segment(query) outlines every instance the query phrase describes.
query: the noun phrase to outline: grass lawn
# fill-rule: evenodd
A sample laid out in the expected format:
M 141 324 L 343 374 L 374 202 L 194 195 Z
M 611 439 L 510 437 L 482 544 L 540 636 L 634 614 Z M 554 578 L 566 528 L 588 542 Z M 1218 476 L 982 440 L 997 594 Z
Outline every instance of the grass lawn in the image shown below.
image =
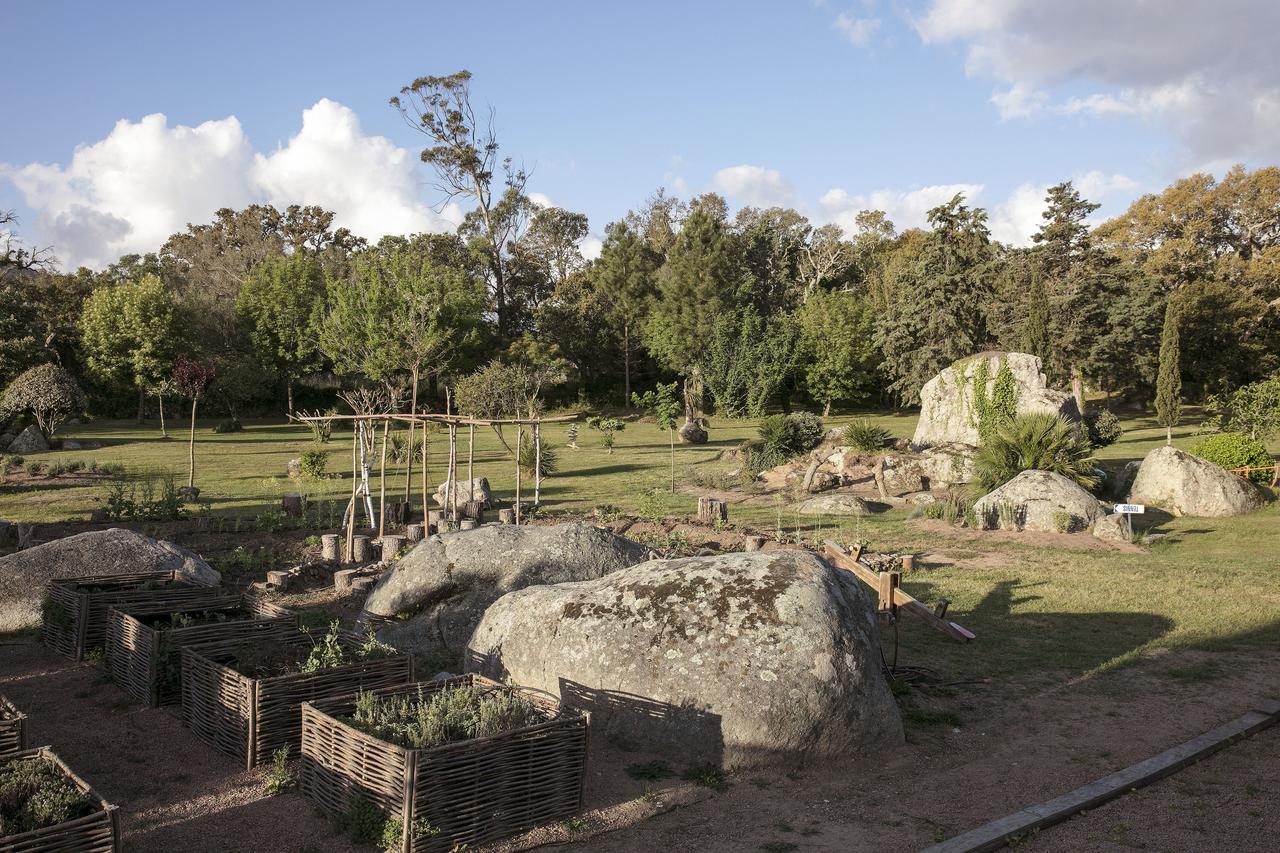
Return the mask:
M 921 553 L 923 566 L 906 579 L 906 588 L 922 600 L 951 599 L 951 617 L 979 635 L 979 643 L 960 647 L 907 620 L 902 627 L 900 655 L 908 662 L 926 660 L 952 677 L 1009 679 L 1024 684 L 1094 673 L 1168 649 L 1241 650 L 1280 642 L 1280 503 L 1238 519 L 1173 519 L 1158 526 L 1169 536 L 1145 553 L 1051 547 L 1020 543 L 1015 536 L 981 536 L 910 521 L 902 508 L 837 527 L 832 519 L 803 519 L 774 506 L 734 506 L 730 521 L 762 528 L 797 528 L 810 541 L 831 535 L 869 540 L 872 551 Z M 197 477 L 205 512 L 253 514 L 278 506 L 281 493 L 303 489 L 312 501 L 333 501 L 338 514 L 350 491 L 350 434 L 336 433 L 329 447 L 329 469 L 341 475 L 300 485 L 285 475 L 288 461 L 311 444 L 306 428 L 274 422 L 248 422 L 242 433 L 215 435 L 203 421 L 197 428 Z M 671 456 L 666 434 L 649 423 L 629 423 L 610 454 L 600 447 L 600 433 L 583 427 L 578 436 L 579 449 L 568 448 L 565 424 L 548 424 L 542 436 L 558 453 L 559 473 L 543 482 L 542 503 L 553 512 L 584 512 L 605 504 L 634 512 L 644 490 L 667 484 Z M 170 471 L 185 483 L 187 446 L 184 431 L 163 440 L 155 427 L 123 422 L 100 422 L 68 428 L 62 437 L 102 442 L 100 450 L 45 453 L 30 459 L 119 462 L 130 471 Z M 0 487 L 0 519 L 34 522 L 84 520 L 103 501 L 103 487 L 54 484 L 29 489 L 19 482 Z M 755 422 L 715 420 L 708 445 L 676 448 L 677 479 L 685 480 L 687 466 L 713 464 L 720 452 L 755 434 Z M 505 501 L 515 487 L 513 467 L 492 430 L 476 430 L 475 469 Z M 1098 455 L 1109 466 L 1140 458 L 1165 438 L 1150 418 L 1126 420 L 1124 436 Z M 872 414 L 872 418 L 899 437 L 912 435 L 915 415 Z M 437 430 L 431 444 L 431 479 L 439 484 L 445 468 L 445 434 Z M 692 514 L 693 496 L 663 494 L 661 499 L 670 513 Z M 1175 431 L 1174 445 L 1188 447 L 1196 441 L 1194 423 Z M 397 466 L 389 480 L 388 495 L 403 493 L 403 468 Z M 466 472 L 466 431 L 460 440 L 461 476 Z M 851 417 L 835 417 L 828 424 L 845 424 Z

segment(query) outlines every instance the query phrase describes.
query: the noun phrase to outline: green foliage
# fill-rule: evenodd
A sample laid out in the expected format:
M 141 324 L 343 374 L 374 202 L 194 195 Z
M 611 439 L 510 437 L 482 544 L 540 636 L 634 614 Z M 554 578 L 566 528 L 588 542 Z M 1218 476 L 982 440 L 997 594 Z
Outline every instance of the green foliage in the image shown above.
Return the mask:
M 787 415 L 772 415 L 761 420 L 758 427 L 759 443 L 748 447 L 751 469 L 757 473 L 809 451 L 820 443 L 825 433 L 822 423 L 814 414 L 806 412 L 798 412 Z
M 351 798 L 346 816 L 346 829 L 351 840 L 357 844 L 381 841 L 385 831 L 386 824 L 391 820 L 382 809 L 369 800 L 361 796 L 356 795 Z
M 183 503 L 178 491 L 173 473 L 145 472 L 135 477 L 111 481 L 103 485 L 104 495 L 104 511 L 109 521 L 170 521 L 180 519 L 184 514 Z
M 1078 532 L 1081 525 L 1081 521 L 1078 516 L 1068 512 L 1062 511 L 1055 511 L 1052 516 L 1052 521 L 1056 532 L 1061 533 L 1069 533 Z
M 1190 449 L 1192 454 L 1215 464 L 1227 470 L 1235 468 L 1270 466 L 1276 464 L 1263 443 L 1242 433 L 1232 432 L 1225 432 L 1205 436 Z M 1269 484 L 1272 478 L 1274 471 L 1255 471 L 1239 475 L 1259 484 Z
M 97 288 L 85 300 L 79 319 L 79 326 L 86 367 L 91 374 L 104 381 L 141 388 L 153 388 L 169 375 L 176 353 L 182 348 L 175 299 L 158 276 L 149 273 L 134 281 L 125 281 Z
M 1167 306 L 1160 348 L 1159 370 L 1155 403 L 1157 423 L 1169 430 L 1181 421 L 1181 376 L 1178 316 L 1174 302 L 1170 301 Z
M 360 693 L 350 722 L 353 726 L 373 736 L 405 747 L 420 749 L 473 738 L 486 737 L 525 727 L 543 719 L 535 705 L 515 692 L 503 689 L 489 689 L 461 685 L 442 689 L 428 696 L 420 688 L 416 696 L 381 696 L 365 692 Z
M 802 349 L 805 363 L 804 382 L 810 397 L 822 405 L 829 412 L 832 405 L 861 403 L 869 398 L 875 387 L 881 361 L 880 354 L 874 343 L 875 313 L 865 300 L 848 292 L 819 290 L 810 296 L 798 311 L 796 317 L 801 333 Z
M 640 518 L 652 522 L 660 522 L 665 518 L 666 512 L 664 490 L 654 485 L 640 491 L 637 496 L 637 514 Z
M 343 643 L 339 620 L 335 619 L 330 623 L 328 632 L 317 641 L 314 641 L 307 657 L 298 663 L 297 671 L 301 673 L 314 673 L 347 665 L 361 660 L 382 658 L 398 654 L 394 647 L 378 640 L 372 629 L 368 630 L 362 644 L 354 649 L 349 648 Z
M 888 430 L 875 424 L 866 418 L 860 418 L 848 423 L 843 432 L 843 442 L 861 452 L 874 452 L 882 449 L 893 438 Z
M 688 768 L 683 775 L 684 779 L 718 792 L 722 792 L 728 789 L 729 785 L 722 769 L 713 764 L 705 764 Z
M 668 384 L 657 383 L 655 390 L 647 391 L 643 394 L 632 393 L 632 404 L 654 418 L 658 427 L 665 430 L 675 430 L 679 425 L 684 409 L 678 391 L 678 383 L 673 382 Z
M 235 418 L 227 418 L 219 421 L 213 426 L 212 431 L 215 434 L 228 434 L 242 432 L 244 428 L 241 422 Z
M 1267 379 L 1245 385 L 1228 394 L 1211 395 L 1205 407 L 1211 416 L 1205 421 L 1205 427 L 1214 431 L 1247 433 L 1253 439 L 1266 442 L 1280 433 L 1280 372 Z
M 41 757 L 8 762 L 0 767 L 0 837 L 17 835 L 52 826 L 90 814 L 95 809 L 89 795 L 80 792 L 53 761 Z
M 1015 379 L 1006 361 L 1000 364 L 993 383 L 988 360 L 984 357 L 978 359 L 972 376 L 973 406 L 970 416 L 979 433 L 980 441 L 984 442 L 1016 415 L 1017 388 Z M 991 392 L 986 389 L 991 382 Z
M 729 312 L 714 321 L 711 334 L 702 350 L 698 369 L 706 388 L 711 394 L 718 412 L 729 417 L 758 417 L 764 414 L 767 404 L 795 368 L 800 357 L 799 330 L 793 318 L 785 313 L 766 317 L 751 306 L 736 312 Z
M 28 369 L 15 378 L 7 387 L 0 399 L 0 418 L 7 418 L 30 411 L 40 430 L 48 437 L 52 436 L 60 425 L 73 415 L 84 411 L 88 405 L 85 395 L 69 372 L 63 368 L 52 364 L 43 364 Z
M 985 494 L 1008 482 L 1025 470 L 1039 470 L 1054 472 L 1074 481 L 1089 490 L 1097 485 L 1094 462 L 1088 442 L 1081 437 L 1073 424 L 1056 415 L 1036 413 L 1016 416 L 1000 428 L 981 446 L 975 459 L 976 473 L 975 488 Z
M 384 825 L 380 840 L 380 848 L 388 853 L 396 853 L 402 849 L 403 833 L 403 822 L 394 818 L 388 817 Z M 414 821 L 411 831 L 411 840 L 415 841 L 421 839 L 439 835 L 441 830 L 435 827 L 425 818 L 420 818 Z
M 612 455 L 616 433 L 625 430 L 625 423 L 619 419 L 600 416 L 591 416 L 586 419 L 586 423 L 589 428 L 599 430 L 602 434 L 601 445 Z
M 313 479 L 322 479 L 325 475 L 327 466 L 328 452 L 323 446 L 314 446 L 302 451 L 299 457 L 299 463 L 303 476 Z
M 529 416 L 531 407 L 536 408 L 538 400 L 530 371 L 523 364 L 508 364 L 494 359 L 478 370 L 457 380 L 454 385 L 454 395 L 456 404 L 460 413 L 479 418 L 512 418 Z
M 1106 409 L 1088 411 L 1083 419 L 1090 443 L 1094 448 L 1102 448 L 1115 443 L 1123 432 L 1118 416 Z
M 924 505 L 919 512 L 921 517 L 929 519 L 939 520 L 951 525 L 958 524 L 963 521 L 967 522 L 971 514 L 971 504 L 962 494 L 955 492 L 946 492 L 932 503 Z
M 37 477 L 45 472 L 45 464 L 37 460 L 30 460 L 25 463 L 24 467 L 24 471 L 28 477 Z
M 325 290 L 324 273 L 318 258 L 310 252 L 295 252 L 289 255 L 272 255 L 256 267 L 240 288 L 236 302 L 237 314 L 247 330 L 249 339 L 258 358 L 287 378 L 291 385 L 296 378 L 322 366 L 315 326 L 321 315 L 320 308 Z
M 538 470 L 544 478 L 556 474 L 559 468 L 557 452 L 549 442 L 542 440 L 536 446 L 532 437 L 527 433 L 523 433 L 520 439 L 518 451 L 518 459 L 520 468 L 523 475 L 533 477 Z M 536 466 L 540 457 L 540 467 Z
M 794 425 L 795 447 L 802 453 L 814 449 L 823 441 L 826 431 L 821 419 L 815 414 L 805 411 L 795 411 L 786 416 Z
M 272 762 L 264 789 L 266 796 L 273 796 L 283 793 L 293 787 L 296 781 L 294 774 L 288 765 L 290 748 L 287 744 L 274 751 L 272 755 Z

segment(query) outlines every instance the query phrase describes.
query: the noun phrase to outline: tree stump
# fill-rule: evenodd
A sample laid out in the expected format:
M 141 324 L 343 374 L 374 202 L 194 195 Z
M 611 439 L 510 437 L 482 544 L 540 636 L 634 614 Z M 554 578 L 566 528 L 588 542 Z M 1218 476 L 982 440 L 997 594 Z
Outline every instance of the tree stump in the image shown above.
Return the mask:
M 761 551 L 766 541 L 766 537 L 759 535 L 749 535 L 744 538 L 743 548 L 746 552 Z
M 499 510 L 498 515 L 499 522 L 503 524 L 515 524 L 515 510 L 512 508 L 504 508 Z
M 357 573 L 358 569 L 343 569 L 334 573 L 333 577 L 335 590 L 340 593 L 344 593 L 350 590 L 352 580 Z
M 473 518 L 462 518 L 459 523 L 459 530 L 471 530 L 475 529 L 479 526 L 479 522 Z
M 394 560 L 403 546 L 406 540 L 406 536 L 385 534 L 381 538 L 381 560 L 384 562 L 390 562 Z
M 416 543 L 421 541 L 424 537 L 425 525 L 420 523 L 413 523 L 406 526 L 406 538 L 409 543 Z
M 439 522 L 446 516 L 443 510 L 430 510 L 428 513 L 427 521 L 430 528 L 439 529 Z
M 461 518 L 474 520 L 478 523 L 483 523 L 484 510 L 485 506 L 484 501 L 471 500 L 459 504 L 459 514 Z
M 699 497 L 698 502 L 697 519 L 700 524 L 711 526 L 727 523 L 728 519 L 728 505 L 723 501 L 708 497 Z
M 371 553 L 370 542 L 370 537 L 363 535 L 355 535 L 353 538 L 353 561 L 357 563 L 369 562 Z
M 352 580 L 351 585 L 351 591 L 358 594 L 367 594 L 372 588 L 376 582 L 376 578 L 364 576 L 366 577 L 358 577 Z
M 322 558 L 327 561 L 334 562 L 340 562 L 340 550 L 342 537 L 338 534 L 325 534 L 321 536 Z
M 284 590 L 288 587 L 292 577 L 287 570 L 273 570 L 267 572 L 266 580 L 269 585 L 274 587 L 279 590 Z
M 299 493 L 287 493 L 282 496 L 282 508 L 286 516 L 293 517 L 300 517 L 304 514 L 307 504 L 305 496 Z
M 902 572 L 904 573 L 908 573 L 914 570 L 915 564 L 915 555 L 911 554 L 906 554 L 901 556 Z

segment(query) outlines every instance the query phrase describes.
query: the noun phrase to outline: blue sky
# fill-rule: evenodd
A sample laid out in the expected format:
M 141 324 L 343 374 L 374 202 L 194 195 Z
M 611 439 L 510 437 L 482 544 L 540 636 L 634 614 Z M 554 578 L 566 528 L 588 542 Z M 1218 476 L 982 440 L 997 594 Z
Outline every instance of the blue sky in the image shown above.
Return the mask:
M 902 226 L 918 224 L 925 208 L 960 187 L 991 210 L 996 235 L 1016 242 L 1033 228 L 1045 185 L 1073 177 L 1112 214 L 1134 197 L 1196 169 L 1274 161 L 1277 63 L 1266 40 L 1277 22 L 1271 3 L 1174 4 L 1155 16 L 1143 1 L 1058 4 L 1019 0 L 922 0 L 918 2 L 496 3 L 365 3 L 77 4 L 7 0 L 2 7 L 7 31 L 31 36 L 5 39 L 9 123 L 0 137 L 0 208 L 17 208 L 24 238 L 54 246 L 65 264 L 108 262 L 123 249 L 138 250 L 221 206 L 259 200 L 327 203 L 359 231 L 447 226 L 425 207 L 440 201 L 415 159 L 424 142 L 386 104 L 414 76 L 471 69 L 475 101 L 495 107 L 503 149 L 534 171 L 530 188 L 558 205 L 588 213 L 596 234 L 660 185 L 683 195 L 717 188 L 735 204 L 789 204 L 818 220 L 850 224 L 858 206 L 886 207 Z

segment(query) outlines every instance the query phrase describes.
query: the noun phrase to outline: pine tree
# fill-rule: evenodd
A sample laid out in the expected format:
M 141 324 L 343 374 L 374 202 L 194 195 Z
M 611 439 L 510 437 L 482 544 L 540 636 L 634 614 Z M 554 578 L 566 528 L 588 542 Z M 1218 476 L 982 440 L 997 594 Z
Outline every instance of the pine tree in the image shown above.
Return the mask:
M 661 256 L 649 247 L 641 235 L 622 222 L 610 226 L 601 254 L 594 268 L 595 284 L 604 297 L 610 322 L 621 333 L 624 364 L 624 402 L 630 401 L 631 359 L 634 345 L 633 340 L 647 313 L 650 302 L 654 294 L 656 274 L 661 262 Z
M 1160 351 L 1159 370 L 1157 382 L 1156 403 L 1157 422 L 1166 428 L 1167 444 L 1171 444 L 1171 428 L 1180 422 L 1181 410 L 1181 385 L 1178 320 L 1175 304 L 1171 299 L 1166 308 Z

